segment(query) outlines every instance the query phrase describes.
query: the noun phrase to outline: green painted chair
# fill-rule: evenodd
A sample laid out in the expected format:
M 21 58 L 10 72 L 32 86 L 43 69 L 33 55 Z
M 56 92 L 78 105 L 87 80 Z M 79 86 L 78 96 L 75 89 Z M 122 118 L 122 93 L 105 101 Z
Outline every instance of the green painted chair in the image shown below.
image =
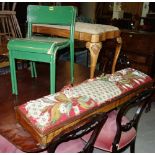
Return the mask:
M 8 44 L 9 55 L 10 65 L 11 76 L 12 88 L 12 93 L 18 95 L 15 64 L 15 59 L 30 60 L 31 74 L 32 77 L 37 77 L 37 74 L 35 65 L 35 61 L 40 62 L 50 63 L 50 94 L 55 93 L 55 89 L 56 61 L 56 57 L 57 51 L 64 48 L 68 46 L 70 46 L 70 61 L 71 79 L 71 83 L 73 83 L 74 79 L 74 29 L 76 14 L 76 10 L 74 7 L 70 6 L 45 6 L 33 5 L 29 5 L 27 11 L 28 32 L 26 38 L 14 39 L 10 40 Z M 68 38 L 52 37 L 41 36 L 33 34 L 32 29 L 32 24 L 45 24 L 60 25 L 69 26 L 70 28 L 70 37 Z

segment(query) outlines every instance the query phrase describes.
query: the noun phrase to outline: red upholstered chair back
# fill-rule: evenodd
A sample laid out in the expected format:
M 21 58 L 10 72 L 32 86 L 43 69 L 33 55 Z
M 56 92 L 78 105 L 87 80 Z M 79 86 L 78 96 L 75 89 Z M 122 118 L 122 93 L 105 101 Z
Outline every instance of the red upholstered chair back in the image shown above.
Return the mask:
M 129 146 L 130 146 L 130 150 L 132 153 L 135 152 L 135 144 L 137 128 L 139 120 L 140 117 L 144 109 L 150 107 L 150 100 L 152 95 L 155 91 L 155 90 L 153 87 L 152 89 L 146 90 L 144 91 L 136 97 L 133 98 L 122 106 L 118 112 L 114 110 L 108 114 L 108 118 L 106 122 L 101 130 L 95 143 L 94 146 L 99 149 L 110 152 L 121 152 L 127 148 Z M 125 115 L 130 108 L 134 106 L 138 106 L 138 107 L 132 118 L 132 119 L 129 120 Z M 90 136 L 90 134 L 83 136 L 82 139 L 87 142 Z
M 134 128 L 136 131 L 137 133 L 137 128 L 139 120 L 140 117 L 144 109 L 151 104 L 149 101 L 151 96 L 155 90 L 154 89 L 150 89 L 143 92 L 137 97 L 134 98 L 127 103 L 123 106 L 121 108 L 119 111 L 117 116 L 116 119 L 117 130 L 113 143 L 112 151 L 115 152 L 117 152 L 119 149 L 118 145 L 120 141 L 122 133 L 123 132 L 128 132 Z M 122 119 L 123 117 L 131 107 L 133 107 L 134 106 L 138 106 L 138 107 L 131 120 L 125 124 L 122 124 Z M 135 136 L 131 142 L 127 142 L 126 145 L 123 146 L 123 148 L 119 148 L 123 150 L 124 147 L 128 145 L 132 146 L 130 148 L 131 153 L 132 152 L 135 152 L 135 144 L 136 134 Z
M 107 116 L 105 113 L 102 113 L 94 115 L 92 117 L 80 122 L 78 126 L 72 130 L 68 132 L 64 132 L 54 139 L 48 146 L 48 152 L 65 153 L 69 153 L 74 152 L 72 153 L 79 152 L 89 152 L 89 153 L 93 152 L 93 146 L 98 135 L 107 118 Z M 80 138 L 84 135 L 90 133 L 91 131 L 91 135 L 87 143 L 83 143 L 85 142 Z M 81 143 L 82 141 L 82 145 Z

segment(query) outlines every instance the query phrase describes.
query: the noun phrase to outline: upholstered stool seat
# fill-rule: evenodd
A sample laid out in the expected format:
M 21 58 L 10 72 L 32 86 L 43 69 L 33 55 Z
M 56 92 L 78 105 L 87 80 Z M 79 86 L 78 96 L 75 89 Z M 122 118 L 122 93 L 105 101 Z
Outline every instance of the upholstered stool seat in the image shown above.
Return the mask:
M 119 28 L 114 26 L 109 25 L 95 24 L 80 22 L 76 22 L 75 25 L 75 31 L 78 32 L 91 33 L 89 34 L 97 35 L 107 32 L 114 32 L 119 30 Z M 44 27 L 49 27 L 63 29 L 68 29 L 69 31 L 69 27 L 68 26 L 52 25 L 44 25 Z M 38 26 L 42 26 L 42 24 L 33 24 L 34 26 L 36 25 Z
M 117 127 L 116 123 L 117 111 L 113 110 L 115 111 L 113 111 L 108 114 L 108 118 L 101 131 L 99 134 L 97 139 L 94 145 L 94 147 L 99 148 L 99 149 L 107 151 L 112 152 L 112 144 L 114 140 L 116 133 Z M 118 149 L 120 149 L 127 145 L 128 144 L 135 138 L 136 134 L 136 130 L 132 127 L 132 129 L 127 132 L 122 133 L 120 141 L 118 147 Z M 125 124 L 129 122 L 128 118 L 124 116 L 122 119 L 122 124 Z M 81 138 L 85 141 L 89 141 L 88 140 L 90 136 L 90 134 L 88 134 L 84 136 Z
M 108 25 L 96 24 L 86 23 L 80 22 L 76 22 L 75 26 L 75 30 L 81 32 L 89 33 L 94 34 L 100 34 L 110 31 L 116 31 L 120 29 L 114 26 Z
M 52 136 L 55 131 L 59 128 L 62 128 L 68 124 L 84 116 L 92 113 L 96 108 L 108 106 L 112 102 L 130 93 L 146 84 L 151 84 L 152 80 L 149 76 L 141 72 L 131 68 L 128 68 L 118 71 L 113 74 L 102 75 L 93 79 L 86 80 L 80 84 L 73 87 L 69 86 L 65 86 L 61 91 L 54 94 L 45 96 L 36 100 L 32 100 L 26 103 L 21 105 L 16 108 L 17 118 L 21 124 L 22 124 L 27 128 L 29 125 L 31 129 L 30 132 L 37 132 L 36 138 L 41 144 L 45 144 L 49 142 L 50 138 L 47 139 L 47 141 L 43 140 L 43 137 Z M 26 121 L 24 125 L 22 121 Z M 114 115 L 112 118 L 114 119 Z

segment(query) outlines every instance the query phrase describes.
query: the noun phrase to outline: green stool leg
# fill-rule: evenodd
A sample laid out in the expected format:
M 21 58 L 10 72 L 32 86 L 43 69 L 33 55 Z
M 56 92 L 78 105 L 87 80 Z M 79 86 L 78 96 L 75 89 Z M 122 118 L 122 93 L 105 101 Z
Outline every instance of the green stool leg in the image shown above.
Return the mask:
M 37 74 L 36 67 L 36 63 L 34 62 L 32 62 L 33 71 L 34 73 L 34 77 L 37 78 Z
M 32 61 L 30 61 L 30 65 L 31 75 L 32 79 L 34 77 L 33 66 Z
M 17 85 L 16 72 L 15 64 L 15 60 L 12 56 L 11 51 L 9 53 L 10 69 L 11 77 L 12 89 L 12 93 L 16 95 L 18 95 Z
M 33 79 L 35 77 L 36 79 L 37 75 L 35 62 L 30 61 L 30 64 L 31 76 Z
M 70 66 L 71 80 L 71 84 L 73 84 L 74 80 L 74 46 L 72 42 L 70 45 Z
M 52 55 L 50 65 L 50 93 L 53 94 L 55 93 L 55 84 L 56 86 L 55 81 L 55 74 L 56 76 L 55 71 L 56 73 L 55 64 L 55 59 Z

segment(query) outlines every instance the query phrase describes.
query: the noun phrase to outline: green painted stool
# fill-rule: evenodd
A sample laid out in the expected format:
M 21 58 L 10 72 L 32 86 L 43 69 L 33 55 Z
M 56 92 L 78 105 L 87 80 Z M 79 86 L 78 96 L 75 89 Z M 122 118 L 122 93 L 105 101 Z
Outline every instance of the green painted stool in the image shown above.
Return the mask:
M 15 59 L 30 60 L 31 74 L 32 77 L 37 77 L 36 69 L 35 65 L 35 61 L 40 62 L 50 63 L 50 94 L 55 93 L 55 89 L 56 61 L 56 57 L 57 51 L 64 48 L 68 46 L 70 46 L 70 54 L 71 83 L 73 83 L 74 79 L 74 29 L 76 14 L 76 10 L 74 7 L 70 6 L 47 6 L 29 5 L 27 10 L 28 32 L 27 36 L 26 38 L 14 39 L 10 40 L 8 44 L 9 53 L 10 67 L 11 75 L 12 89 L 12 93 L 18 95 L 15 64 Z M 56 25 L 69 26 L 70 30 L 70 38 L 50 37 L 36 35 L 32 33 L 32 24 L 49 24 Z

